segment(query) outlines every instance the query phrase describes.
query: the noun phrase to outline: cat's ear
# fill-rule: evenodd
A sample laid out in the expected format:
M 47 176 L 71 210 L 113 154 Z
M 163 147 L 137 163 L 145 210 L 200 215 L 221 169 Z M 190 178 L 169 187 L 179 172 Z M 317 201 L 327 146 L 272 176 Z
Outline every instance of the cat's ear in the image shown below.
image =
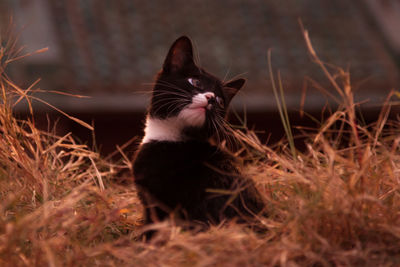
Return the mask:
M 243 86 L 245 84 L 246 80 L 242 78 L 234 80 L 228 82 L 223 85 L 223 92 L 225 99 L 225 100 L 228 105 L 232 99 L 236 94 Z
M 172 73 L 181 71 L 186 67 L 194 64 L 193 55 L 193 49 L 191 40 L 186 36 L 182 36 L 175 41 L 171 47 L 165 60 L 163 67 L 163 72 L 172 72 Z

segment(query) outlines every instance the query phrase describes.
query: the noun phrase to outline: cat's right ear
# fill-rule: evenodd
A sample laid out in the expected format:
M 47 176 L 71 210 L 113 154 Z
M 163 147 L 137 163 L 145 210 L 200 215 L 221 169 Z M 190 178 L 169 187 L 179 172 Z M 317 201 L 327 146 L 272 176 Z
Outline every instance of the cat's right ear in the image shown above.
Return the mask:
M 191 40 L 186 36 L 182 36 L 175 41 L 171 47 L 165 60 L 163 67 L 163 71 L 169 73 L 175 73 L 180 72 L 186 67 L 194 64 L 193 55 L 193 49 Z
M 243 86 L 245 84 L 246 80 L 242 78 L 241 78 L 231 81 L 230 81 L 224 84 L 223 88 L 223 92 L 225 99 L 225 101 L 228 105 L 232 99 L 236 94 Z

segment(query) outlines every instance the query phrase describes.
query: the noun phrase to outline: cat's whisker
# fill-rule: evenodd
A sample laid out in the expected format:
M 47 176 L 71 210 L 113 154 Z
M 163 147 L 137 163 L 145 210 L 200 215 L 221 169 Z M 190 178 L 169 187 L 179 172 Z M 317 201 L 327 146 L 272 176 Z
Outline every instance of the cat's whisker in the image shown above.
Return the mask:
M 163 108 L 167 106 L 174 107 L 174 109 L 179 109 L 177 108 L 183 107 L 189 104 L 186 102 L 180 101 L 180 99 L 178 99 L 173 102 L 169 101 L 159 106 L 154 112 L 156 113 Z M 167 109 L 168 112 L 167 117 L 173 113 L 173 111 L 168 111 L 169 107 Z M 156 104 L 159 104 L 159 102 L 164 102 L 161 100 Z
M 178 93 L 182 95 L 190 95 L 190 93 L 183 90 L 176 90 L 176 88 L 165 86 L 162 88 L 158 88 L 155 90 L 154 91 L 155 93 L 158 92 L 176 93 Z M 174 89 L 174 91 L 173 91 L 169 89 Z
M 228 144 L 229 145 L 230 145 L 230 141 L 229 137 L 226 132 L 225 128 L 223 127 L 224 126 L 219 123 L 221 122 L 218 122 L 219 128 L 218 126 L 220 134 L 222 135 L 222 139 L 226 141 Z
M 185 98 L 189 96 L 188 94 L 184 94 L 176 92 L 161 91 L 157 91 L 152 95 L 156 96 L 169 95 L 179 96 Z
M 167 92 L 173 92 L 178 93 L 178 92 L 186 95 L 190 95 L 189 93 L 182 89 L 179 89 L 181 88 L 174 86 L 176 87 L 169 85 L 163 85 L 163 88 L 173 89 L 175 91 L 170 90 L 166 90 L 161 88 L 158 88 L 154 91 L 159 91 L 163 90 Z
M 221 139 L 220 137 L 218 128 L 215 121 L 213 120 L 211 120 L 213 126 L 215 130 L 215 132 L 217 136 L 217 144 L 220 144 L 221 143 Z
M 147 91 L 143 91 L 143 93 L 150 93 L 154 95 L 157 95 L 161 93 L 178 95 L 186 97 L 190 97 L 191 96 L 189 92 L 186 91 L 181 89 L 178 87 L 174 87 L 167 85 L 163 85 L 164 88 L 157 88 L 157 90 Z M 166 90 L 168 89 L 164 89 L 166 88 L 174 90 Z
M 152 105 L 157 105 L 158 103 L 169 102 L 177 102 L 175 103 L 183 102 L 190 103 L 192 102 L 188 99 L 184 98 L 180 96 L 170 95 L 161 95 L 157 97 L 153 97 L 153 98 L 151 102 Z
M 151 82 L 147 83 L 141 83 L 141 85 L 146 86 L 150 86 L 154 87 L 157 83 L 158 82 Z
M 194 61 L 196 62 L 197 66 L 199 66 L 201 70 L 201 66 L 202 66 L 200 56 L 198 52 L 198 49 L 194 49 L 195 53 L 194 51 Z M 194 43 L 194 47 L 196 48 L 197 47 L 196 43 Z
M 157 105 L 161 104 L 165 102 L 166 104 L 170 104 L 172 105 L 176 103 L 189 103 L 191 102 L 183 101 L 184 100 L 177 98 L 169 97 L 167 98 L 161 98 L 153 101 L 152 103 L 153 105 Z
M 225 125 L 226 123 L 223 118 L 224 117 L 218 116 L 217 119 L 220 131 L 224 137 L 225 140 L 230 143 L 231 141 L 229 137 L 229 131 L 227 131 L 227 127 Z
M 228 143 L 230 148 L 233 148 L 236 141 L 233 131 L 236 131 L 220 116 L 218 116 L 217 119 L 220 126 L 221 132 L 224 136 L 225 139 Z
M 248 75 L 248 71 L 244 72 L 243 72 L 236 75 L 230 79 L 228 80 L 235 80 L 239 78 L 240 77 L 242 77 L 246 75 L 247 73 Z
M 228 76 L 231 68 L 231 63 L 229 67 L 227 70 L 223 79 L 222 78 L 223 83 L 225 83 Z
M 188 92 L 181 88 L 175 85 L 168 83 L 162 84 L 164 83 L 157 82 L 156 84 L 155 82 L 153 86 L 157 86 L 158 85 L 169 89 L 173 89 L 175 91 L 169 90 L 168 90 L 160 88 L 156 88 L 153 92 L 162 91 L 172 93 L 181 93 L 186 95 L 190 95 L 189 92 Z
M 228 129 L 228 132 L 227 130 L 225 131 L 228 141 L 229 139 L 229 144 L 231 148 L 234 148 L 237 143 L 235 138 L 232 132 L 234 130 L 230 127 L 224 129 Z
M 129 93 L 133 95 L 147 94 L 151 94 L 154 92 L 151 90 L 134 90 L 136 91 Z
M 157 106 L 157 110 L 165 106 L 166 105 L 172 105 L 176 103 L 180 103 L 183 101 L 179 100 L 181 99 L 175 98 L 169 97 L 171 98 L 162 98 L 155 100 L 152 101 L 152 105 Z
M 229 133 L 229 131 L 227 131 L 227 127 L 224 125 L 223 120 L 222 122 L 219 118 L 218 123 L 220 127 L 218 128 L 222 129 L 220 131 L 223 136 L 224 136 L 224 140 L 226 140 L 228 144 L 229 147 L 232 147 L 232 143 Z
M 163 108 L 168 107 L 166 108 L 167 112 L 167 117 L 172 115 L 175 111 L 180 109 L 190 104 L 184 101 L 176 101 L 174 102 L 168 102 L 163 104 L 159 106 L 158 110 L 156 110 L 156 112 Z M 171 109 L 172 107 L 172 111 Z
M 167 114 L 169 115 L 173 114 L 175 111 L 183 108 L 189 104 L 185 103 L 180 103 L 180 104 L 175 106 L 173 110 L 172 110 Z
M 177 92 L 174 92 L 170 93 L 172 92 L 162 91 L 157 91 L 153 93 L 153 96 L 156 97 L 165 96 L 169 96 L 169 95 L 185 99 L 191 99 L 191 96 L 189 94 L 185 94 Z
M 155 85 L 161 85 L 169 88 L 178 90 L 179 91 L 187 93 L 185 90 L 179 87 L 174 84 L 170 83 L 166 81 L 160 81 L 162 80 L 158 81 Z
M 226 135 L 225 130 L 223 126 L 223 124 L 221 124 L 221 120 L 220 120 L 219 116 L 217 116 L 217 120 L 216 121 L 218 125 L 218 130 L 221 135 L 222 135 L 222 139 L 225 140 L 226 140 Z
M 175 99 L 184 101 L 190 101 L 188 100 L 190 99 L 185 96 L 176 94 L 162 93 L 157 93 L 153 95 L 153 98 L 156 98 L 156 102 L 157 101 L 165 99 Z M 154 101 L 153 102 L 154 104 Z
M 247 149 L 250 147 L 257 149 L 259 148 L 259 145 L 251 140 L 245 137 L 243 133 L 240 131 L 236 130 L 232 128 L 231 129 L 232 137 L 234 138 L 235 142 L 235 143 L 239 143 L 239 144 Z

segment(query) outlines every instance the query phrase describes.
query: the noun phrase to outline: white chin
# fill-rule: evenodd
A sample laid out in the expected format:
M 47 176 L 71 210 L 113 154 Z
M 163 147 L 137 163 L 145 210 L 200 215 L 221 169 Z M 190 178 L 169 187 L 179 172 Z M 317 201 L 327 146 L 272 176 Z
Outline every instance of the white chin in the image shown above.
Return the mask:
M 201 127 L 204 125 L 206 117 L 206 109 L 201 107 L 199 108 L 186 108 L 181 111 L 178 116 L 179 119 L 182 120 L 183 124 L 188 127 Z

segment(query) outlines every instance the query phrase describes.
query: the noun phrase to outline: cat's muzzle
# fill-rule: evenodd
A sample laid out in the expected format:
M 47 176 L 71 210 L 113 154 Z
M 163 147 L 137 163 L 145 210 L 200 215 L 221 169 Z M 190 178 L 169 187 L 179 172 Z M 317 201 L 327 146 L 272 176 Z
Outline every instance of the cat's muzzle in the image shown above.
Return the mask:
M 211 110 L 213 106 L 213 104 L 214 106 L 216 102 L 215 95 L 212 93 L 206 93 L 205 96 L 207 100 L 207 104 L 208 103 L 206 107 L 208 109 L 206 110 Z

